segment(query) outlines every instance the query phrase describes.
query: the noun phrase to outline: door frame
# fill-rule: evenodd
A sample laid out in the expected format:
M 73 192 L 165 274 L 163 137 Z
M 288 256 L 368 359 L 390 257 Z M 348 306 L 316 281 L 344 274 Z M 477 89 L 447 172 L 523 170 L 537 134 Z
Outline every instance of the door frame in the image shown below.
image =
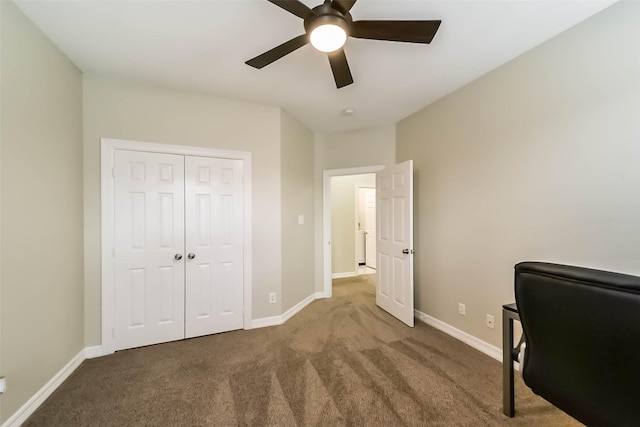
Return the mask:
M 361 167 L 341 169 L 332 169 L 323 171 L 323 296 L 326 298 L 332 298 L 332 272 L 331 237 L 332 228 L 331 213 L 331 178 L 336 176 L 357 175 L 375 173 L 384 169 L 385 165 L 374 165 Z
M 114 176 L 114 156 L 116 150 L 123 150 L 192 156 L 221 158 L 239 160 L 243 160 L 243 265 L 243 329 L 250 329 L 252 321 L 252 258 L 251 153 L 247 152 L 207 148 L 105 138 L 101 138 L 101 256 L 102 266 L 101 270 L 102 348 L 102 353 L 106 355 L 114 352 L 115 308 L 115 283 L 114 279 L 115 269 L 114 255 L 115 241 L 114 237 L 115 227 L 115 214 L 114 197 L 115 193 Z

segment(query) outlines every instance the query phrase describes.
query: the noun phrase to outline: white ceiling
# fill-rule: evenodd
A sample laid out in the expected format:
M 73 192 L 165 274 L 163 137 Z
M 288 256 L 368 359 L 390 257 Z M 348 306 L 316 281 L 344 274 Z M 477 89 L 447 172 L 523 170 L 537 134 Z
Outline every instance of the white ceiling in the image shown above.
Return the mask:
M 259 71 L 246 65 L 245 61 L 304 32 L 301 19 L 264 0 L 135 1 L 97 0 L 16 0 L 19 7 L 82 71 L 282 107 L 315 132 L 333 132 L 392 124 L 545 41 L 612 4 L 616 0 L 439 0 L 359 0 L 351 11 L 353 19 L 441 19 L 442 24 L 431 45 L 366 40 L 349 38 L 345 50 L 355 83 L 339 90 L 335 86 L 327 57 L 307 45 Z M 348 107 L 357 112 L 349 117 L 340 113 Z M 302 0 L 311 8 L 322 0 Z

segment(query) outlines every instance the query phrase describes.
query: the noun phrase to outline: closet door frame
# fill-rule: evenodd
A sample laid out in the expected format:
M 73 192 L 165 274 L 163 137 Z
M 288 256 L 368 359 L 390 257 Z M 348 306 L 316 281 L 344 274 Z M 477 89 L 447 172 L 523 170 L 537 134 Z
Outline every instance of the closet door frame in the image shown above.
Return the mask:
M 247 152 L 175 145 L 102 138 L 101 143 L 101 282 L 102 355 L 110 354 L 115 351 L 115 265 L 114 252 L 115 245 L 114 198 L 115 194 L 114 177 L 114 159 L 116 150 L 121 150 L 229 159 L 239 160 L 243 161 L 243 226 L 244 230 L 243 239 L 244 259 L 243 271 L 244 275 L 243 286 L 243 309 L 244 329 L 250 329 L 252 321 L 252 256 L 251 153 Z

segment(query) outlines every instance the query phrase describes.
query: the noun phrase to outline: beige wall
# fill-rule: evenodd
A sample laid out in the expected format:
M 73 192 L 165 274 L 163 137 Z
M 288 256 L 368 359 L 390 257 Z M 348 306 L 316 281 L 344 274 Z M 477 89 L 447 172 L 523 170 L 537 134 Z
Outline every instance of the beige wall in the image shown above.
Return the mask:
M 282 284 L 281 299 L 283 312 L 292 307 L 315 292 L 314 280 L 314 194 L 313 154 L 314 150 L 312 132 L 298 122 L 287 113 L 282 111 L 281 166 L 282 172 Z M 299 215 L 304 215 L 304 224 L 300 225 L 297 220 Z
M 395 125 L 354 131 L 326 134 L 316 134 L 315 138 L 316 152 L 316 163 L 321 175 L 323 170 L 330 169 L 338 169 L 377 165 L 391 165 L 395 163 L 395 152 L 396 130 Z
M 280 154 L 281 112 L 279 108 L 254 104 L 211 96 L 127 83 L 91 75 L 84 75 L 84 142 L 85 242 L 85 313 L 86 345 L 98 345 L 101 341 L 100 256 L 100 141 L 102 137 L 200 147 L 245 151 L 252 152 L 253 280 L 253 319 L 280 315 L 280 304 L 268 304 L 268 292 L 280 293 L 282 279 L 281 268 L 281 161 Z
M 0 397 L 1 412 L 0 423 L 4 422 L 84 348 L 83 327 L 82 238 L 82 88 L 80 71 L 9 1 L 1 1 L 0 5 L 1 15 L 1 124 L 1 206 L 0 241 L 2 248 L 0 342 L 1 373 L 7 377 L 8 391 Z
M 493 344 L 500 345 L 500 327 L 492 331 L 484 326 L 487 312 L 499 320 L 501 304 L 513 302 L 513 264 L 523 260 L 542 260 L 640 274 L 640 126 L 640 2 L 621 2 L 399 123 L 397 160 L 414 159 L 416 172 L 415 234 L 416 252 L 416 305 L 419 310 Z M 466 303 L 467 317 L 457 315 L 457 302 Z
M 355 175 L 338 176 L 331 178 L 331 207 L 332 235 L 331 239 L 332 257 L 332 274 L 356 273 L 355 247 L 356 229 L 356 205 L 358 196 L 357 187 L 376 188 L 376 174 L 361 174 Z
M 315 229 L 315 277 L 316 291 L 324 290 L 323 275 L 323 252 L 325 243 L 323 235 L 323 171 L 333 169 L 345 169 L 358 167 L 382 165 L 391 165 L 395 163 L 396 129 L 395 125 L 376 128 L 328 134 L 316 134 L 314 143 Z

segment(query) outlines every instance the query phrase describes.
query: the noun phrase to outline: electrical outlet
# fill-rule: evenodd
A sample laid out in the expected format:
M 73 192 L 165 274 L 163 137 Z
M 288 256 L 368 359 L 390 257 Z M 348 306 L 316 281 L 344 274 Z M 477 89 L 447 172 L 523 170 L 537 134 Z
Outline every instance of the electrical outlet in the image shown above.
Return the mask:
M 458 306 L 458 313 L 461 315 L 465 316 L 466 314 L 466 308 L 465 304 L 461 303 L 459 303 Z
M 275 303 L 276 301 L 276 294 L 275 292 L 271 292 L 270 294 L 269 292 L 269 303 Z
M 486 326 L 491 329 L 494 329 L 495 327 L 495 320 L 493 315 L 487 314 L 486 317 Z
M 4 376 L 3 376 L 1 377 L 0 378 L 0 394 L 2 394 L 6 392 L 6 381 Z

